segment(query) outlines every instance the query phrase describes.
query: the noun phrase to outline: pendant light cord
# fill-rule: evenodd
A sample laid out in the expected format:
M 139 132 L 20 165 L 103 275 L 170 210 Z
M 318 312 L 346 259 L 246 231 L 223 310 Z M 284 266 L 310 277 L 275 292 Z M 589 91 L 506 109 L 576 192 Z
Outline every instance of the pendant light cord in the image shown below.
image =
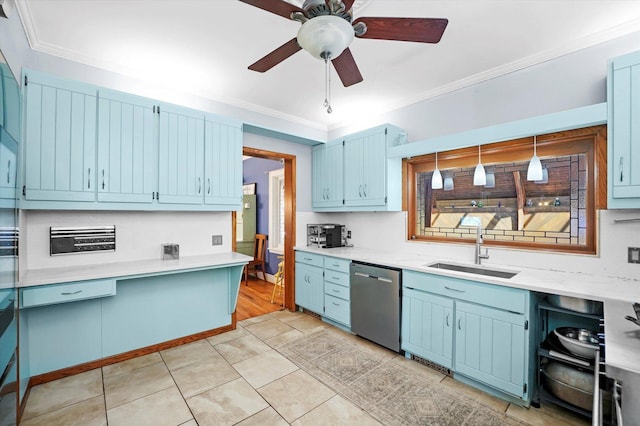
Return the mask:
M 325 63 L 325 99 L 323 104 L 329 114 L 332 112 L 331 101 L 331 83 L 330 62 L 329 64 L 330 55 L 327 53 L 322 53 Z

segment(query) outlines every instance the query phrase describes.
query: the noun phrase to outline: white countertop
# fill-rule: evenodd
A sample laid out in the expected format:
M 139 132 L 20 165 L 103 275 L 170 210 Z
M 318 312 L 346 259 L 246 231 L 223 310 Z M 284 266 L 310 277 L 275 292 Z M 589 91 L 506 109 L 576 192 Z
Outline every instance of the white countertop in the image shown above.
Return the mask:
M 302 246 L 295 249 L 336 257 L 429 273 L 524 289 L 542 293 L 563 295 L 582 298 L 604 302 L 605 336 L 606 347 L 605 360 L 607 366 L 633 372 L 640 373 L 640 327 L 625 319 L 626 314 L 635 318 L 633 302 L 640 303 L 640 279 L 624 279 L 586 274 L 547 270 L 540 268 L 526 268 L 486 264 L 482 266 L 492 269 L 519 271 L 517 275 L 509 279 L 430 268 L 427 265 L 437 262 L 445 262 L 475 266 L 472 262 L 462 262 L 458 260 L 446 259 L 386 251 L 377 249 L 368 249 L 353 247 L 345 247 L 326 249 Z
M 629 301 L 610 301 L 605 301 L 604 307 L 605 329 L 605 342 L 606 346 L 605 353 L 607 367 L 612 367 L 634 372 L 640 375 L 640 327 L 629 320 L 625 319 L 625 315 L 636 319 L 636 314 L 633 308 L 633 303 Z M 610 373 L 608 369 L 606 373 Z
M 86 265 L 67 267 L 26 270 L 17 286 L 24 287 L 95 279 L 110 278 L 162 273 L 170 273 L 174 271 L 197 269 L 208 269 L 246 263 L 252 259 L 252 257 L 233 252 L 225 253 L 182 257 L 176 260 L 168 260 L 154 259 Z
M 495 265 L 483 261 L 482 268 L 519 272 L 515 276 L 509 279 L 488 276 L 433 268 L 426 266 L 437 262 L 445 262 L 468 266 L 478 267 L 473 262 L 461 261 L 457 259 L 450 259 L 373 249 L 355 247 L 323 248 L 296 246 L 296 250 L 312 252 L 318 254 L 377 264 L 392 267 L 489 283 L 510 287 L 525 289 L 538 292 L 584 298 L 598 301 L 615 300 L 640 302 L 640 280 L 624 279 L 579 273 L 556 271 L 540 268 L 529 268 Z

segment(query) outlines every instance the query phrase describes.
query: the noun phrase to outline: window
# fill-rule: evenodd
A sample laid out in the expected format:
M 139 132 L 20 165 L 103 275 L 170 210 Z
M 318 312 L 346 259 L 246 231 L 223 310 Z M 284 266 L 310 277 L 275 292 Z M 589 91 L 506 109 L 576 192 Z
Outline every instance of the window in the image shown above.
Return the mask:
M 284 169 L 280 169 L 269 172 L 269 250 L 279 254 L 283 254 L 284 248 L 284 242 L 285 228 L 284 221 L 285 217 L 284 210 L 285 206 L 284 197 Z
M 528 164 L 533 152 L 533 137 L 483 145 L 481 158 L 487 174 L 487 185 L 473 186 L 474 167 L 478 162 L 478 146 L 438 153 L 438 166 L 444 181 L 443 189 L 431 189 L 431 180 L 435 165 L 435 153 L 405 160 L 407 179 L 405 190 L 410 225 L 408 238 L 415 240 L 451 242 L 476 241 L 477 227 L 464 225 L 474 221 L 462 220 L 471 217 L 481 222 L 485 244 L 581 253 L 595 253 L 596 209 L 606 207 L 606 126 L 594 127 L 538 136 L 537 150 L 543 166 L 543 179 L 539 181 L 527 181 Z

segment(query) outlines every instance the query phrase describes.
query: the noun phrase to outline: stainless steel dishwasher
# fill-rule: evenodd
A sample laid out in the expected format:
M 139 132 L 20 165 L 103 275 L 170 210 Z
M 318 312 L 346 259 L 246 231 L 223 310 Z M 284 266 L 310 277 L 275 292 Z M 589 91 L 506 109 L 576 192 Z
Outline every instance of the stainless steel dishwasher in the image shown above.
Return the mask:
M 401 270 L 389 268 L 364 263 L 352 262 L 351 267 L 351 288 L 350 292 L 351 308 L 351 331 L 358 335 L 388 348 L 396 352 L 400 352 L 400 330 Z

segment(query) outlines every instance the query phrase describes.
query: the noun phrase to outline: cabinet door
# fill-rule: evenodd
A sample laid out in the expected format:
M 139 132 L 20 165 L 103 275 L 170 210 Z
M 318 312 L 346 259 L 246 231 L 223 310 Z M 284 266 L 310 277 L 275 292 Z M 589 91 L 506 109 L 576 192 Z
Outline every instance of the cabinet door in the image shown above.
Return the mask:
M 343 146 L 341 142 L 315 147 L 313 151 L 313 188 L 313 207 L 321 208 L 332 207 L 341 207 L 343 204 L 344 194 L 343 190 L 344 182 L 343 155 Z
M 351 139 L 346 139 L 344 152 L 345 174 L 345 206 L 380 206 L 386 204 L 386 136 L 385 129 L 377 128 L 371 131 Z
M 98 200 L 110 202 L 126 202 L 149 203 L 153 202 L 157 178 L 157 161 L 155 125 L 156 121 L 155 109 L 151 100 L 140 98 L 122 93 L 100 89 L 98 104 Z
M 454 320 L 453 311 L 454 301 L 450 299 L 427 293 L 405 288 L 403 292 L 402 317 L 402 338 L 401 345 L 402 349 L 448 368 L 452 368 L 453 328 Z
M 223 205 L 230 209 L 240 209 L 242 198 L 242 132 L 239 124 L 226 124 L 219 118 L 208 115 L 205 119 L 204 144 L 204 153 L 205 157 L 204 166 L 204 202 L 208 204 Z
M 296 292 L 295 294 L 296 304 L 316 313 L 322 314 L 324 306 L 324 290 L 323 269 L 318 267 L 308 265 L 296 262 Z
M 204 199 L 203 157 L 204 153 L 204 113 L 174 106 L 160 105 L 159 128 L 159 194 L 158 201 L 162 203 L 185 204 L 202 204 Z
M 525 361 L 528 350 L 528 341 L 524 315 L 457 301 L 455 305 L 456 323 L 456 343 L 455 371 L 520 398 L 525 394 L 524 390 L 526 371 Z
M 74 201 L 95 201 L 96 187 L 95 153 L 96 145 L 96 89 L 80 83 L 63 80 L 30 71 L 26 76 L 28 83 L 25 87 L 25 197 L 29 200 Z
M 5 204 L 4 202 L 0 201 L 0 207 L 9 207 L 15 205 L 16 195 L 16 177 L 17 155 L 17 144 L 4 129 L 0 128 L 0 200 L 14 200 L 13 203 Z
M 610 163 L 612 191 L 611 197 L 615 199 L 638 199 L 636 206 L 640 208 L 640 64 L 626 66 L 616 69 L 615 61 L 611 77 L 613 81 L 612 118 L 612 136 L 610 154 Z

